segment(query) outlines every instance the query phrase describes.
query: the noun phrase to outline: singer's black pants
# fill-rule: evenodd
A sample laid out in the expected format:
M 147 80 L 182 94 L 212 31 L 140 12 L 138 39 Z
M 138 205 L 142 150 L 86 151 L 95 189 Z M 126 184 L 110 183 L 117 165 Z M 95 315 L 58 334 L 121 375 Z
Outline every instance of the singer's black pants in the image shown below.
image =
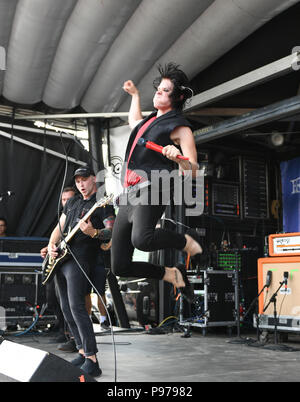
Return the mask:
M 181 250 L 186 246 L 186 239 L 184 235 L 168 230 L 155 227 L 165 210 L 166 205 L 133 205 L 129 202 L 122 202 L 121 198 L 118 212 L 113 229 L 112 240 L 111 257 L 112 271 L 115 275 L 129 277 L 162 279 L 165 273 L 165 267 L 146 262 L 133 262 L 132 259 L 134 248 L 144 251 L 150 252 L 162 249 L 173 248 Z M 120 196 L 127 197 L 127 194 Z

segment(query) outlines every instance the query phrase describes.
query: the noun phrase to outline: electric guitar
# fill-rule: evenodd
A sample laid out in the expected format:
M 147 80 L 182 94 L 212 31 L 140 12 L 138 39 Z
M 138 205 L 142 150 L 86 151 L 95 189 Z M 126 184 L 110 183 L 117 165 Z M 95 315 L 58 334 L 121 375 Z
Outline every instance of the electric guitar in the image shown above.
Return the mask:
M 68 250 L 67 245 L 73 237 L 80 229 L 80 223 L 77 223 L 74 227 L 62 241 L 61 241 L 57 247 L 57 251 L 58 253 L 57 257 L 51 257 L 48 252 L 42 264 L 42 283 L 44 286 L 47 282 L 49 283 L 53 278 L 59 266 L 68 259 L 70 255 Z M 82 220 L 87 221 L 88 219 L 98 207 L 103 207 L 109 203 L 113 198 L 113 194 L 102 198 L 94 204 L 90 210 L 85 214 Z

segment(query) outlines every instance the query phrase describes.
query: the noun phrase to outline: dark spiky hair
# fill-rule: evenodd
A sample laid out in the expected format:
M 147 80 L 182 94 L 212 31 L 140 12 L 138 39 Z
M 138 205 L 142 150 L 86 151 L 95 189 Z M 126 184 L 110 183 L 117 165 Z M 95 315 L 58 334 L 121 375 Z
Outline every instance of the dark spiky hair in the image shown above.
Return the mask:
M 185 73 L 180 69 L 180 65 L 178 65 L 173 62 L 169 62 L 163 66 L 160 63 L 157 68 L 160 76 L 155 78 L 153 82 L 154 88 L 155 86 L 156 90 L 163 78 L 164 79 L 168 79 L 174 84 L 174 88 L 170 96 L 172 103 L 172 108 L 182 110 L 185 103 L 187 99 L 191 97 L 193 93 L 191 89 L 188 87 L 189 81 Z

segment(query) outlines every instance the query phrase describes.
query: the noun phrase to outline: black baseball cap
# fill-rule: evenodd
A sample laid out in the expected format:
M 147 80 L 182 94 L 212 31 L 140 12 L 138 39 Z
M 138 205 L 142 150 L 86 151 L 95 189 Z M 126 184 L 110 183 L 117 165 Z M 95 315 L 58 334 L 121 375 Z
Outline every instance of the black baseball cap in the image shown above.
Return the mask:
M 76 169 L 73 176 L 75 178 L 77 176 L 88 177 L 92 175 L 95 176 L 94 170 L 89 167 L 81 167 L 77 169 Z

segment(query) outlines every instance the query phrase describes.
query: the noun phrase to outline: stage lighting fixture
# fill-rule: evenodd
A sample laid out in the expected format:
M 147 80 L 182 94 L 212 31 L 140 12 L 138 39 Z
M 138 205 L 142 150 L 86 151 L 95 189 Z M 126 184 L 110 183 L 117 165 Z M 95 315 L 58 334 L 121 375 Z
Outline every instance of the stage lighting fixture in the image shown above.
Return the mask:
M 276 147 L 282 146 L 284 142 L 284 137 L 281 133 L 277 132 L 273 132 L 271 135 L 271 144 Z

